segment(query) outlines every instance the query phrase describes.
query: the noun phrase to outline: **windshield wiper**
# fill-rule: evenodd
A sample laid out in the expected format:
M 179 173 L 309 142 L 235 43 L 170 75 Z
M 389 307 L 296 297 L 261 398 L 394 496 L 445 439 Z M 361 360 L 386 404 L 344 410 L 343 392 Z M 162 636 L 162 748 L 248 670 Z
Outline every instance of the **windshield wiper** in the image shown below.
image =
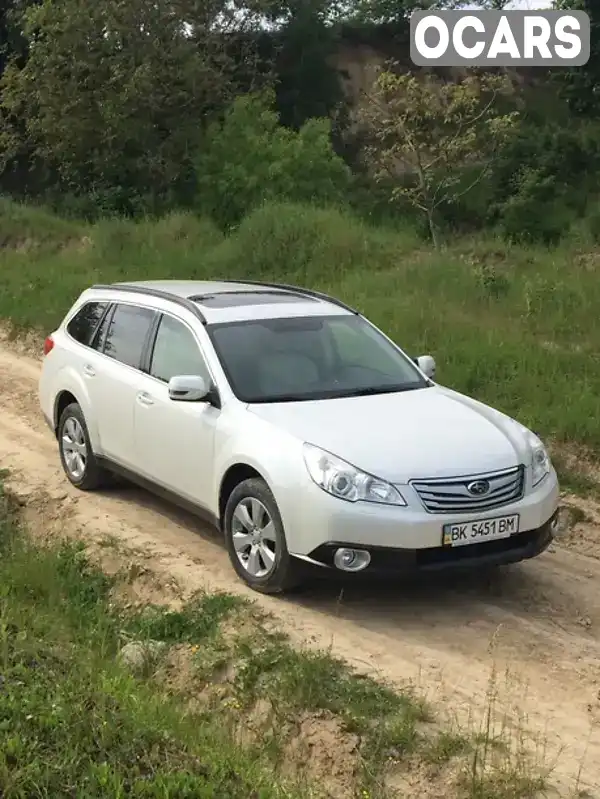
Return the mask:
M 244 400 L 251 404 L 274 404 L 282 402 L 320 401 L 332 399 L 339 399 L 393 393 L 405 392 L 429 387 L 429 383 L 424 385 L 395 386 L 369 387 L 344 391 L 345 390 L 326 390 L 309 394 L 289 394 L 255 398 Z
M 370 387 L 361 389 L 357 389 L 335 395 L 341 398 L 346 397 L 354 397 L 393 393 L 400 393 L 415 390 L 426 387 L 422 385 L 413 385 L 409 386 L 396 386 Z
M 305 394 L 288 394 L 286 395 L 280 395 L 256 398 L 248 400 L 249 404 L 273 404 L 281 402 L 289 402 L 312 401 L 323 399 L 322 395 L 317 395 L 313 394 L 309 395 Z

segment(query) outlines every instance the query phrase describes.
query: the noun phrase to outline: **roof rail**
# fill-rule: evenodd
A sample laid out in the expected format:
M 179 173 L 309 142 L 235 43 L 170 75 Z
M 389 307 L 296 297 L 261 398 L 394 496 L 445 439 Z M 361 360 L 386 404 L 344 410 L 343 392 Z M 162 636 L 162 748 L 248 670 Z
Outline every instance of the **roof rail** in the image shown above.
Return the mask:
M 97 284 L 92 286 L 91 289 L 104 291 L 105 290 L 124 291 L 170 301 L 186 309 L 196 316 L 202 324 L 206 324 L 206 318 L 196 303 L 189 299 L 166 291 L 149 287 L 123 283 L 117 284 Z
M 333 304 L 344 309 L 353 314 L 358 315 L 360 312 L 339 300 L 324 293 L 308 289 L 287 284 L 247 280 L 240 280 L 224 281 L 244 285 L 261 286 L 268 289 L 276 289 L 322 300 Z

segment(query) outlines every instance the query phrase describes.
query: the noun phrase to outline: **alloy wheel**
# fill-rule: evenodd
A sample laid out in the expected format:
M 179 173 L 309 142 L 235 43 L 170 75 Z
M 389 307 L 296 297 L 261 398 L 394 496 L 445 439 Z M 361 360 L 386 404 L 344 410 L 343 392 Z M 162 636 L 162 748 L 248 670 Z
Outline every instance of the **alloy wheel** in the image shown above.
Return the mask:
M 65 464 L 71 478 L 76 481 L 81 480 L 85 474 L 88 454 L 83 427 L 77 418 L 71 416 L 66 419 L 62 429 L 61 442 L 61 448 Z
M 260 500 L 254 497 L 246 497 L 239 502 L 233 513 L 231 524 L 233 546 L 239 561 L 247 572 L 254 578 L 264 578 L 274 569 L 277 549 L 277 540 L 275 526 L 267 508 Z

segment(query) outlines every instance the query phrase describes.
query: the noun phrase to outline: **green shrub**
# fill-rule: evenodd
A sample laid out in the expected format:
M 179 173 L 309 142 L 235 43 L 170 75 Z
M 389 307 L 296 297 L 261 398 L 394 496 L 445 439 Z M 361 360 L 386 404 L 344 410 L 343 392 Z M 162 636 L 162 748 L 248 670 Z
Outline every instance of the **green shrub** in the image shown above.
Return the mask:
M 591 207 L 586 214 L 585 223 L 586 230 L 592 240 L 596 244 L 600 244 L 600 202 L 598 201 L 590 205 Z
M 591 123 L 579 124 L 539 122 L 528 121 L 522 126 L 518 134 L 505 149 L 493 171 L 492 180 L 494 188 L 486 221 L 499 223 L 501 231 L 510 238 L 536 240 L 546 243 L 554 243 L 565 235 L 576 220 L 584 215 L 589 196 L 597 193 L 600 183 L 600 126 Z
M 230 238 L 208 255 L 208 266 L 222 277 L 241 276 L 310 284 L 317 279 L 330 286 L 335 286 L 344 275 L 357 271 L 363 272 L 394 267 L 403 253 L 412 249 L 418 242 L 416 233 L 410 229 L 390 233 L 370 227 L 351 212 L 290 203 L 272 203 L 263 206 L 249 215 Z
M 208 131 L 196 163 L 198 191 L 197 196 L 197 207 L 201 213 L 212 217 L 224 228 L 237 224 L 249 211 L 267 201 L 282 200 L 326 204 L 343 202 L 350 183 L 350 171 L 341 158 L 335 154 L 330 140 L 331 122 L 325 119 L 308 120 L 297 132 L 280 126 L 277 113 L 272 110 L 274 99 L 272 91 L 260 94 L 238 97 L 227 112 L 222 123 L 213 125 Z
M 211 220 L 201 219 L 190 213 L 173 213 L 158 220 L 146 219 L 137 222 L 123 219 L 107 219 L 90 226 L 70 227 L 77 235 L 58 247 L 27 249 L 0 249 L 0 317 L 9 320 L 19 327 L 34 327 L 48 332 L 57 325 L 79 293 L 95 282 L 114 282 L 132 280 L 201 277 L 205 274 L 205 254 L 222 240 L 222 235 Z M 47 219 L 56 219 L 48 214 Z
M 183 253 L 190 252 L 200 253 L 218 244 L 222 238 L 222 234 L 210 219 L 200 218 L 189 212 L 174 212 L 157 220 L 149 218 L 136 222 L 124 219 L 115 219 L 103 220 L 94 225 L 93 248 L 96 256 L 103 261 L 116 262 L 133 259 L 145 261 L 155 258 L 157 253 L 176 250 Z
M 81 235 L 80 226 L 76 223 L 67 221 L 50 213 L 44 209 L 20 204 L 12 201 L 7 198 L 0 197 L 0 248 L 9 248 L 30 250 L 40 248 L 48 250 L 57 249 Z
M 514 182 L 515 192 L 500 207 L 500 230 L 508 238 L 516 240 L 542 241 L 546 244 L 555 244 L 567 233 L 577 217 L 577 211 L 570 203 L 565 191 L 557 188 L 555 177 L 536 169 L 524 168 L 516 175 Z

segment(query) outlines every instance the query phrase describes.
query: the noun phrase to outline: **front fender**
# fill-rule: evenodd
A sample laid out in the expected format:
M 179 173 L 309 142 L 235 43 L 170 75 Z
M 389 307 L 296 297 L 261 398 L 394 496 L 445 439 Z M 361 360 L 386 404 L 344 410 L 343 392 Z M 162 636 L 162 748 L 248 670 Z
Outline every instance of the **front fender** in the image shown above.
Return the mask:
M 243 424 L 235 423 L 232 430 L 220 429 L 216 448 L 215 478 L 211 505 L 218 510 L 220 489 L 224 476 L 231 467 L 240 464 L 248 465 L 261 475 L 275 497 L 284 523 L 293 512 L 289 497 L 294 495 L 304 476 L 305 471 L 301 441 L 248 413 Z

